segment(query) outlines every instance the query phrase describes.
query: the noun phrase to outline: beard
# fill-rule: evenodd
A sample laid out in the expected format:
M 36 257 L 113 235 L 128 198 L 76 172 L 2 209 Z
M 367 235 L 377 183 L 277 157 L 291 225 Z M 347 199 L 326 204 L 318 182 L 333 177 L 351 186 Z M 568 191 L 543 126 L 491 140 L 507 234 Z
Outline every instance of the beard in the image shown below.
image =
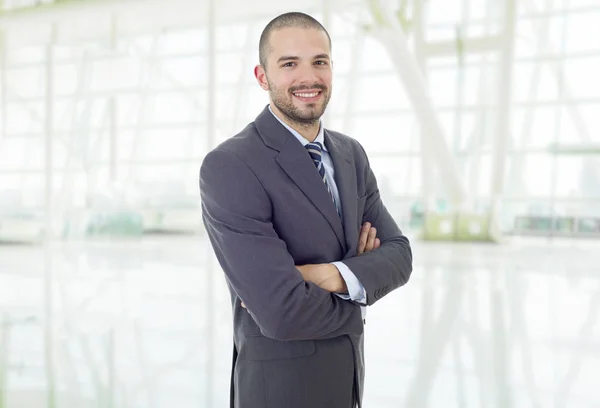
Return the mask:
M 310 86 L 303 86 L 293 87 L 286 91 L 276 87 L 267 79 L 269 86 L 269 93 L 271 101 L 278 109 L 284 115 L 291 121 L 303 127 L 307 127 L 317 124 L 324 113 L 331 96 L 331 89 L 323 85 L 317 84 Z M 319 89 L 322 93 L 322 100 L 318 103 L 307 104 L 302 108 L 295 105 L 293 99 L 293 92 L 299 91 L 309 89 Z

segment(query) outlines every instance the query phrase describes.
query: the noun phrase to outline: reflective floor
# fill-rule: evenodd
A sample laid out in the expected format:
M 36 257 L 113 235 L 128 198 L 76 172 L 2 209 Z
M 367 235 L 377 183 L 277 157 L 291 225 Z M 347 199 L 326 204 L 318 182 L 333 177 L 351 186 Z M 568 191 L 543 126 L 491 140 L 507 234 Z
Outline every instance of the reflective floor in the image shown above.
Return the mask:
M 54 244 L 46 251 L 40 246 L 0 246 L 0 408 L 43 408 L 56 401 L 55 408 L 171 408 L 228 407 L 231 336 L 229 296 L 222 275 L 203 236 L 156 236 L 133 240 L 94 241 L 85 243 Z M 368 309 L 366 332 L 366 373 L 365 408 L 564 407 L 600 407 L 600 241 L 586 240 L 511 239 L 504 245 L 424 243 L 413 240 L 415 267 L 411 281 Z

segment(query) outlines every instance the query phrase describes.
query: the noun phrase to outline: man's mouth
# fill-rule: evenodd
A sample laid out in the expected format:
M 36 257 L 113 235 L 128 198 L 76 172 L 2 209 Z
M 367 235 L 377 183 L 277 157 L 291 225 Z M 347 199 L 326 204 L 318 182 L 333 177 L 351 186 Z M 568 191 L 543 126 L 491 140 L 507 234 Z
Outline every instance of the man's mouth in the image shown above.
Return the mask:
M 304 90 L 300 91 L 292 92 L 292 93 L 295 97 L 305 102 L 312 102 L 316 100 L 321 95 L 322 91 L 323 90 Z

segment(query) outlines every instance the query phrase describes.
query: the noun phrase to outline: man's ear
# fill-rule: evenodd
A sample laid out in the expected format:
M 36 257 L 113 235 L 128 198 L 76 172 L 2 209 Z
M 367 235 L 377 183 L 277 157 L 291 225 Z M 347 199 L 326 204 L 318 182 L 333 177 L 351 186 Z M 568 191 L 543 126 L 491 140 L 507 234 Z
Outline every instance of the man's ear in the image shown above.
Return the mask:
M 260 86 L 263 90 L 269 90 L 269 86 L 266 75 L 266 71 L 262 65 L 256 65 L 254 69 L 254 74 L 256 79 Z

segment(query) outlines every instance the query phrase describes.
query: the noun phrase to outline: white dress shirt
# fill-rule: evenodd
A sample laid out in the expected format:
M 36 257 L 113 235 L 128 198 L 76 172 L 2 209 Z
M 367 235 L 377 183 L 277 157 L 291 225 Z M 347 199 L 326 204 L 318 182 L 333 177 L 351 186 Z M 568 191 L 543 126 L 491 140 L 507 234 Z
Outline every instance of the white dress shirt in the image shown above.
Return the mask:
M 348 289 L 348 295 L 335 293 L 336 295 L 346 300 L 350 299 L 366 305 L 366 290 L 352 271 L 342 262 L 333 262 L 332 264 L 336 266 L 345 282 Z M 323 147 L 322 156 L 322 160 L 325 170 L 326 178 L 334 198 L 335 204 L 343 221 L 343 215 L 339 192 L 335 181 L 333 164 L 324 141 L 324 127 L 321 121 L 319 132 L 316 138 L 313 142 L 320 142 Z M 275 115 L 269 105 L 269 110 L 278 121 L 291 132 L 304 147 L 311 142 L 305 138 Z M 366 308 L 361 306 L 362 315 L 364 320 L 366 313 Z

